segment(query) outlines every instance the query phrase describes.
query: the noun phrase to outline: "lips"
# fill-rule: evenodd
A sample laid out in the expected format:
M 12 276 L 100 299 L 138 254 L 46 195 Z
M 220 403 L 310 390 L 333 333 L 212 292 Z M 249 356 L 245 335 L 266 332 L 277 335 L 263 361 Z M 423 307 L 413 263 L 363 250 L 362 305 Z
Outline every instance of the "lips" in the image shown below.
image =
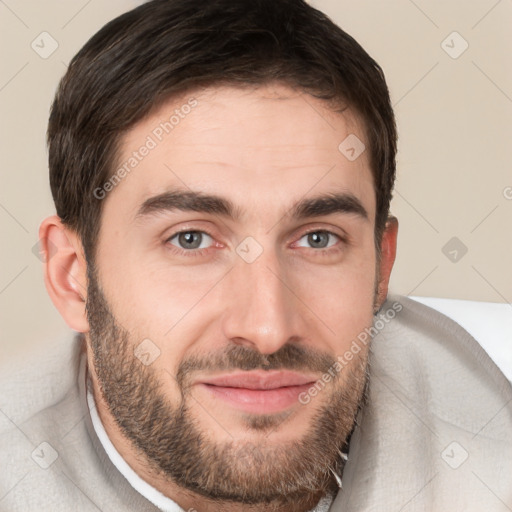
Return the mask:
M 299 404 L 299 395 L 305 392 L 318 379 L 314 375 L 301 374 L 289 371 L 250 371 L 212 377 L 197 382 L 197 388 L 207 392 L 209 397 L 213 397 L 232 407 L 247 412 L 259 414 L 267 414 L 276 413 L 293 406 Z
M 300 386 L 312 383 L 318 379 L 312 374 L 308 375 L 287 371 L 266 371 L 264 372 L 254 371 L 218 376 L 201 381 L 202 383 L 214 386 L 225 387 L 240 388 L 256 390 L 270 390 L 284 387 L 295 386 Z

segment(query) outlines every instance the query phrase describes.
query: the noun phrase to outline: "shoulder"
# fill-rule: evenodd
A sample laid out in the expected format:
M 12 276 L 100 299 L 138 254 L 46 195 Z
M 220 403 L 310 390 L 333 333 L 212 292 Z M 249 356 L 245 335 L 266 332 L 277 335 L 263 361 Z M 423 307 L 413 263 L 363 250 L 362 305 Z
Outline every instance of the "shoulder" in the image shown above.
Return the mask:
M 62 447 L 73 440 L 75 433 L 73 429 L 84 415 L 78 397 L 78 372 L 81 343 L 71 332 L 69 337 L 39 349 L 32 353 L 17 357 L 4 364 L 0 372 L 0 465 L 3 471 L 0 477 L 0 494 L 3 498 L 0 507 L 10 505 L 9 510 L 33 510 L 41 500 L 41 494 L 55 486 L 56 475 L 62 467 L 64 451 Z M 44 503 L 51 504 L 54 511 L 63 509 L 56 496 L 47 496 Z
M 376 316 L 370 348 L 367 396 L 350 443 L 349 459 L 343 479 L 344 485 L 332 510 L 380 510 L 383 502 L 391 509 L 426 510 L 487 510 L 491 490 L 497 496 L 510 497 L 510 478 L 512 474 L 512 387 L 507 379 L 478 343 L 465 329 L 445 315 L 405 296 L 390 295 Z
M 0 373 L 0 409 L 14 421 L 19 422 L 25 422 L 42 411 L 62 401 L 67 394 L 76 387 L 80 356 L 83 348 L 81 335 L 71 332 L 66 337 L 40 347 L 30 353 L 18 356 L 2 363 Z M 5 429 L 0 427 L 0 433 Z
M 406 370 L 413 371 L 411 378 L 417 381 L 423 377 L 428 378 L 429 384 L 439 390 L 448 384 L 453 390 L 459 385 L 467 389 L 468 385 L 484 386 L 490 391 L 512 398 L 512 385 L 482 347 L 467 330 L 443 313 L 405 296 L 389 295 L 375 319 L 374 326 L 380 328 L 373 339 L 372 348 L 373 359 L 389 372 L 396 370 L 399 376 L 407 379 Z

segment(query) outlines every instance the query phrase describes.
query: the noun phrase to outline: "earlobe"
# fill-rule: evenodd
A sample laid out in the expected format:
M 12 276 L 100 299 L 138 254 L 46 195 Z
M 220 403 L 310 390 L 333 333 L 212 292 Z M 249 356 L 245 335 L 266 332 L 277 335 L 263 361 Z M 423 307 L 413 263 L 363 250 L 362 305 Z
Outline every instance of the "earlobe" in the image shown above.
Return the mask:
M 398 219 L 395 217 L 390 215 L 386 223 L 385 229 L 382 236 L 381 247 L 381 257 L 379 269 L 378 298 L 377 302 L 379 309 L 387 298 L 389 281 L 394 262 L 395 262 L 397 242 L 398 230 Z
M 86 312 L 87 282 L 87 267 L 80 240 L 77 234 L 62 224 L 61 219 L 57 216 L 52 216 L 45 219 L 40 226 L 39 234 L 41 249 L 44 256 L 44 276 L 46 288 L 52 301 L 70 328 L 80 332 L 88 332 L 89 328 Z

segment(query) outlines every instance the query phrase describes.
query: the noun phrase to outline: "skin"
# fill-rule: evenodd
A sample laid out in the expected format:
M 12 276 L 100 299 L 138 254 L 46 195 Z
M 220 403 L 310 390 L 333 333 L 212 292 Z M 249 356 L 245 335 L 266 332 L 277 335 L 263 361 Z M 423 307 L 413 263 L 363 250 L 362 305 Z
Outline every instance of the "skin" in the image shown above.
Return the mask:
M 367 150 L 350 162 L 337 147 L 351 133 L 368 145 L 361 122 L 350 108 L 335 113 L 322 101 L 278 83 L 256 88 L 215 87 L 171 100 L 133 128 L 124 136 L 120 165 L 144 144 L 153 129 L 194 96 L 198 105 L 175 126 L 105 198 L 94 273 L 88 270 L 79 238 L 54 215 L 41 223 L 40 238 L 58 251 L 46 261 L 45 280 L 49 295 L 70 327 L 85 334 L 89 370 L 99 415 L 116 449 L 140 476 L 185 509 L 239 511 L 252 510 L 309 511 L 335 483 L 328 467 L 336 467 L 337 453 L 350 431 L 363 395 L 367 366 L 367 346 L 307 406 L 298 402 L 277 414 L 246 413 L 217 398 L 194 382 L 251 364 L 251 368 L 292 369 L 291 351 L 298 351 L 300 371 L 319 377 L 366 327 L 371 326 L 374 313 L 386 299 L 390 274 L 395 259 L 398 224 L 394 217 L 389 220 L 381 242 L 382 258 L 377 262 L 374 243 L 375 193 Z M 144 433 L 144 420 L 151 412 L 148 404 L 157 396 L 163 400 L 163 415 L 151 417 L 156 432 L 202 435 L 203 445 L 189 452 L 204 462 L 203 477 L 180 482 L 157 464 L 169 458 L 165 451 L 150 454 L 136 445 L 132 436 Z M 218 195 L 230 199 L 242 213 L 238 221 L 210 213 L 173 210 L 136 217 L 145 200 L 175 187 Z M 338 212 L 315 218 L 293 219 L 289 212 L 295 201 L 335 191 L 354 194 L 368 212 L 368 219 L 353 213 Z M 146 338 L 160 351 L 158 357 L 147 367 L 133 356 L 135 348 Z M 199 249 L 189 249 L 174 233 L 187 230 L 207 232 Z M 236 249 L 248 235 L 258 243 L 248 249 L 263 251 L 249 264 Z M 225 497 L 213 496 L 213 487 L 207 484 L 209 471 L 223 477 Z M 286 480 L 279 500 L 271 491 L 272 483 L 259 484 L 267 474 Z M 315 247 L 307 234 L 311 232 L 332 232 L 327 248 Z M 113 386 L 114 375 L 129 381 L 140 394 L 123 395 L 123 388 Z M 284 471 L 292 462 L 311 478 L 307 481 Z M 254 492 L 252 504 L 234 494 L 242 485 Z M 134 419 L 130 428 L 119 421 L 132 411 Z M 219 473 L 232 463 L 236 476 Z M 198 470 L 189 460 L 183 459 L 183 468 Z M 242 454 L 245 463 L 236 465 Z

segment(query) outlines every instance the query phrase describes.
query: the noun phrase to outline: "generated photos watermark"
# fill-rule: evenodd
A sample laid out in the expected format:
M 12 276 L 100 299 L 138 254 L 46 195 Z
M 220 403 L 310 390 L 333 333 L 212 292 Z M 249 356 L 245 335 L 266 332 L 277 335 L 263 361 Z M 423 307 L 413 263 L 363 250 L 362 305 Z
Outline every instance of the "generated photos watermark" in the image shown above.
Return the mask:
M 318 395 L 326 386 L 330 381 L 336 378 L 343 368 L 345 368 L 370 340 L 382 330 L 403 308 L 402 304 L 398 302 L 394 302 L 387 310 L 379 314 L 377 320 L 374 319 L 372 327 L 364 329 L 352 342 L 349 348 L 342 354 L 338 356 L 335 362 L 308 390 L 301 393 L 298 398 L 299 402 L 304 405 L 308 404 L 312 398 Z
M 177 127 L 184 118 L 199 104 L 196 98 L 190 98 L 186 103 L 175 109 L 172 115 L 165 121 L 159 123 L 146 138 L 145 142 L 137 150 L 133 151 L 130 157 L 124 161 L 106 182 L 100 187 L 94 189 L 93 194 L 96 199 L 101 200 L 105 198 L 109 192 L 113 190 L 132 170 L 136 168 L 145 157 L 149 155 L 151 151 L 157 147 L 160 142 Z

